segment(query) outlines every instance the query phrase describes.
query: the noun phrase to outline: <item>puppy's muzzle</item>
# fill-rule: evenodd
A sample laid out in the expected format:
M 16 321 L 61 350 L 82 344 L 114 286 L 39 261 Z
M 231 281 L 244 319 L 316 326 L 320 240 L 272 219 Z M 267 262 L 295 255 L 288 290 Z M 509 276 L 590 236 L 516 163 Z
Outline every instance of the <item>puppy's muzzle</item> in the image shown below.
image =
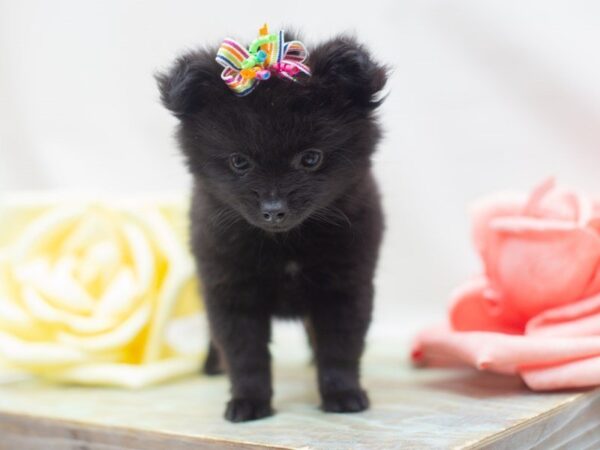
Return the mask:
M 260 202 L 261 212 L 263 221 L 268 224 L 273 225 L 280 225 L 284 223 L 288 215 L 289 211 L 287 204 L 284 200 L 278 199 L 271 199 Z

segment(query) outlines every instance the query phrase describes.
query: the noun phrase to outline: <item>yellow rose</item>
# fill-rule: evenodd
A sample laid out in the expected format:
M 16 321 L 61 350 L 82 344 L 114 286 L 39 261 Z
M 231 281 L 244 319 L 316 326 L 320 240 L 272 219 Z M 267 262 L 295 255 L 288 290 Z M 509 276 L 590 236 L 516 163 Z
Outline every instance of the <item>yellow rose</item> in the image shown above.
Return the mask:
M 53 379 L 81 383 L 139 387 L 198 370 L 202 345 L 201 301 L 198 297 L 193 266 L 187 247 L 185 206 L 169 200 L 110 200 L 52 199 L 20 196 L 0 202 L 0 360 L 6 366 Z

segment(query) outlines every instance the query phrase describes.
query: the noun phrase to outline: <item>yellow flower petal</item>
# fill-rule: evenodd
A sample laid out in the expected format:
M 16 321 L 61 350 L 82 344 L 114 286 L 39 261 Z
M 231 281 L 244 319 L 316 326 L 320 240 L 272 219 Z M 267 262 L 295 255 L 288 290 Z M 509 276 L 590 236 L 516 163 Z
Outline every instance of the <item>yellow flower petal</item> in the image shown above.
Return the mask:
M 57 250 L 62 254 L 81 254 L 97 243 L 106 240 L 110 240 L 114 238 L 114 230 L 109 217 L 107 218 L 103 208 L 95 204 L 86 204 L 77 218 L 78 224 L 69 234 L 65 236 Z
M 121 364 L 97 364 L 83 365 L 55 372 L 50 375 L 60 380 L 82 384 L 136 388 L 140 388 L 159 383 L 181 376 L 198 373 L 200 365 L 200 359 L 196 356 L 191 357 L 180 357 L 167 359 L 143 365 Z
M 91 245 L 84 251 L 82 256 L 76 269 L 77 277 L 89 290 L 93 296 L 96 285 L 103 286 L 110 280 L 115 272 L 119 269 L 120 259 L 122 255 L 117 242 L 106 240 Z
M 165 341 L 169 348 L 177 354 L 184 355 L 200 355 L 205 350 L 206 344 L 206 336 L 208 336 L 207 323 L 206 319 L 200 313 L 169 320 L 165 328 Z
M 85 354 L 78 350 L 57 343 L 35 342 L 30 342 L 22 340 L 3 332 L 0 332 L 0 356 L 14 363 L 29 366 L 49 366 L 79 363 L 86 359 Z
M 52 324 L 58 324 L 65 325 L 74 332 L 87 333 L 97 333 L 105 331 L 116 326 L 116 321 L 106 319 L 108 318 L 79 316 L 68 311 L 57 308 L 47 301 L 45 297 L 30 286 L 24 286 L 22 294 L 27 310 L 31 316 L 40 321 Z
M 6 297 L 0 297 L 0 323 L 6 324 L 11 324 L 14 326 L 20 326 L 22 327 L 30 325 L 29 315 L 17 304 L 11 301 Z
M 94 301 L 84 289 L 74 280 L 72 272 L 75 262 L 72 258 L 59 258 L 54 267 L 51 267 L 47 259 L 38 258 L 28 263 L 17 266 L 16 270 L 16 274 L 20 282 L 28 286 L 32 286 L 38 291 L 56 307 L 70 312 L 85 313 L 89 313 L 94 305 Z
M 141 230 L 129 224 L 127 224 L 122 228 L 131 252 L 131 256 L 138 283 L 138 288 L 140 293 L 149 289 L 152 283 L 155 272 L 155 266 L 150 244 Z
M 95 312 L 98 316 L 105 317 L 121 317 L 133 308 L 140 295 L 140 290 L 134 278 L 133 271 L 129 268 L 121 268 L 103 293 L 96 307 Z
M 9 225 L 0 228 L 0 360 L 39 375 L 77 382 L 135 387 L 157 382 L 175 376 L 196 371 L 205 337 L 197 335 L 197 345 L 190 346 L 189 332 L 198 322 L 186 319 L 202 312 L 191 258 L 187 248 L 186 207 L 183 203 L 153 199 L 144 201 L 121 199 L 109 202 L 54 198 L 50 201 L 32 196 L 23 201 L 0 202 L 0 223 Z
M 65 319 L 65 317 L 71 314 L 56 308 L 46 301 L 46 299 L 42 296 L 32 287 L 28 285 L 24 285 L 22 288 L 22 297 L 26 306 L 27 306 L 29 313 L 36 319 L 53 324 L 62 323 Z
M 23 260 L 34 252 L 42 249 L 48 251 L 56 250 L 55 245 L 59 239 L 82 213 L 84 209 L 80 207 L 63 207 L 44 214 L 25 228 L 12 249 L 13 253 L 13 258 L 17 261 Z
M 84 334 L 82 335 L 97 334 L 106 332 L 115 327 L 115 321 L 105 317 L 98 317 L 96 316 L 88 317 L 82 316 L 84 317 L 74 317 L 66 318 L 63 321 L 64 325 L 74 334 Z
M 22 205 L 17 202 L 8 200 L 3 194 L 0 206 L 0 222 L 2 225 L 0 228 L 0 247 L 5 248 L 9 245 L 14 245 L 14 243 L 22 234 L 23 230 L 41 215 L 45 213 L 47 208 L 38 206 L 34 207 L 30 205 Z
M 147 322 L 150 315 L 150 305 L 144 305 L 117 327 L 105 333 L 89 336 L 79 336 L 72 333 L 62 332 L 58 333 L 58 341 L 65 344 L 87 351 L 94 352 L 114 350 L 130 343 L 142 329 Z
M 174 307 L 179 294 L 188 278 L 193 274 L 193 267 L 188 254 L 173 234 L 162 216 L 154 210 L 136 214 L 136 219 L 143 223 L 146 228 L 151 231 L 155 238 L 154 242 L 170 263 L 168 267 L 161 288 L 155 301 L 156 305 L 150 325 L 143 361 L 147 362 L 154 361 L 160 358 L 164 336 L 164 330 L 166 322 Z

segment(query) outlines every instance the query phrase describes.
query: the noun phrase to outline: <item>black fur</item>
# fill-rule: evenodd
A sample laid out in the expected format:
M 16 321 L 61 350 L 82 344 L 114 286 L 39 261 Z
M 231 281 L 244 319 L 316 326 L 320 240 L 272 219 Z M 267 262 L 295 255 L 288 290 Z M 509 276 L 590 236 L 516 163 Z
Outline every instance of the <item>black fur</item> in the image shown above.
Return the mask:
M 271 414 L 270 324 L 272 316 L 305 318 L 311 331 L 323 410 L 333 412 L 353 412 L 367 409 L 369 401 L 359 382 L 359 364 L 372 311 L 374 274 L 383 227 L 383 219 L 376 184 L 371 173 L 370 160 L 381 134 L 373 112 L 381 102 L 377 97 L 386 82 L 386 69 L 374 62 L 368 52 L 351 37 L 339 37 L 313 48 L 308 63 L 314 74 L 295 83 L 275 78 L 262 82 L 252 94 L 238 99 L 220 79 L 221 68 L 214 60 L 216 49 L 193 51 L 179 58 L 168 72 L 157 76 L 163 103 L 180 121 L 178 140 L 194 179 L 191 225 L 192 247 L 201 276 L 213 343 L 204 371 L 220 373 L 221 359 L 230 379 L 232 396 L 224 416 L 234 422 L 257 419 Z M 297 168 L 298 154 L 307 149 L 319 149 L 325 155 L 321 166 L 313 171 Z M 264 221 L 264 204 L 285 204 L 285 222 L 276 226 Z M 230 168 L 230 154 L 240 153 L 252 159 L 253 168 L 242 176 Z

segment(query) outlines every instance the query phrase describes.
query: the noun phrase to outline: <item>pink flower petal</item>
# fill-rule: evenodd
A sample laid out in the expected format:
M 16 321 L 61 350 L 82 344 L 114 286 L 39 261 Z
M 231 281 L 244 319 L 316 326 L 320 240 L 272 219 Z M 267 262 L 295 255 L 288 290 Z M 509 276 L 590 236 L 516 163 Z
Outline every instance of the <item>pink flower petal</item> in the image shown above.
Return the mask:
M 594 276 L 590 281 L 584 293 L 583 292 L 583 297 L 586 298 L 594 296 L 600 293 L 600 260 L 596 268 Z
M 508 374 L 520 374 L 531 389 L 546 390 L 600 385 L 600 201 L 592 201 L 581 193 L 556 188 L 554 179 L 548 179 L 535 188 L 528 198 L 502 195 L 479 202 L 473 210 L 473 239 L 484 263 L 485 275 L 471 279 L 454 292 L 449 313 L 449 324 L 424 330 L 415 340 L 412 356 L 414 362 L 423 365 L 470 365 L 479 369 Z
M 544 311 L 527 323 L 525 335 L 533 335 L 570 336 L 600 335 L 600 295 L 562 306 Z
M 593 229 L 596 233 L 600 234 L 600 202 L 593 202 L 591 216 L 589 222 L 588 220 L 587 226 L 588 226 Z
M 526 198 L 520 194 L 510 193 L 501 193 L 482 200 L 472 205 L 470 209 L 471 220 L 473 224 L 472 229 L 472 238 L 476 247 L 480 254 L 484 252 L 488 245 L 490 232 L 489 227 L 490 222 L 495 218 L 500 217 L 507 217 L 521 215 Z
M 575 223 L 584 226 L 588 223 L 592 216 L 593 212 L 593 204 L 587 196 L 581 193 L 569 190 L 557 189 L 554 178 L 549 178 L 534 189 L 523 211 L 524 215 L 536 218 L 552 219 Z
M 547 309 L 575 301 L 582 297 L 600 262 L 600 238 L 587 229 L 578 228 L 561 230 L 555 226 L 545 230 L 541 229 L 521 230 L 515 233 L 510 230 L 498 230 L 499 235 L 495 241 L 493 249 L 486 257 L 491 259 L 486 262 L 487 274 L 491 283 L 500 289 L 514 309 L 529 319 Z
M 572 193 L 575 199 L 577 206 L 578 225 L 582 226 L 587 226 L 594 217 L 594 205 L 590 198 L 586 195 L 578 192 L 579 193 Z
M 553 234 L 561 235 L 565 232 L 572 231 L 579 228 L 576 223 L 553 219 L 541 219 L 524 216 L 513 216 L 511 217 L 501 217 L 493 219 L 490 223 L 490 227 L 494 231 L 515 235 L 522 235 L 526 237 L 547 237 Z
M 535 336 L 571 337 L 582 336 L 600 336 L 600 311 L 598 313 L 570 321 L 536 328 L 538 329 L 532 329 L 528 335 Z
M 427 352 L 425 352 L 424 346 L 426 340 L 421 341 L 420 337 L 417 337 L 413 343 L 411 351 L 411 359 L 414 365 L 418 366 L 439 367 L 464 366 L 466 364 L 458 358 L 455 354 L 447 352 L 443 349 L 438 349 L 434 346 L 427 346 Z M 421 336 L 432 335 L 440 333 L 451 332 L 447 324 L 441 324 L 429 328 L 421 333 Z
M 522 213 L 526 215 L 533 215 L 546 195 L 547 195 L 555 188 L 556 182 L 554 177 L 549 177 L 543 181 L 537 186 L 534 189 L 531 193 L 527 202 L 524 206 Z
M 414 349 L 420 353 L 420 361 L 426 364 L 430 358 L 435 361 L 441 355 L 447 360 L 456 360 L 480 369 L 490 370 L 501 373 L 516 373 L 518 366 L 535 366 L 556 364 L 590 356 L 600 356 L 600 336 L 584 337 L 551 337 L 519 336 L 490 332 L 454 332 L 443 327 L 427 329 L 416 338 Z
M 449 312 L 450 324 L 455 331 L 493 331 L 514 334 L 523 334 L 523 327 L 516 324 L 514 318 L 509 315 L 502 307 L 501 300 L 494 299 L 485 277 L 481 276 L 468 281 L 457 289 L 452 296 L 451 305 Z
M 592 218 L 593 221 L 594 219 L 600 221 L 600 200 L 596 199 L 597 200 L 592 201 L 593 205 Z
M 538 391 L 543 391 L 572 388 L 592 387 L 600 385 L 600 356 L 595 356 L 548 367 L 522 370 L 520 372 L 524 381 L 530 389 Z

